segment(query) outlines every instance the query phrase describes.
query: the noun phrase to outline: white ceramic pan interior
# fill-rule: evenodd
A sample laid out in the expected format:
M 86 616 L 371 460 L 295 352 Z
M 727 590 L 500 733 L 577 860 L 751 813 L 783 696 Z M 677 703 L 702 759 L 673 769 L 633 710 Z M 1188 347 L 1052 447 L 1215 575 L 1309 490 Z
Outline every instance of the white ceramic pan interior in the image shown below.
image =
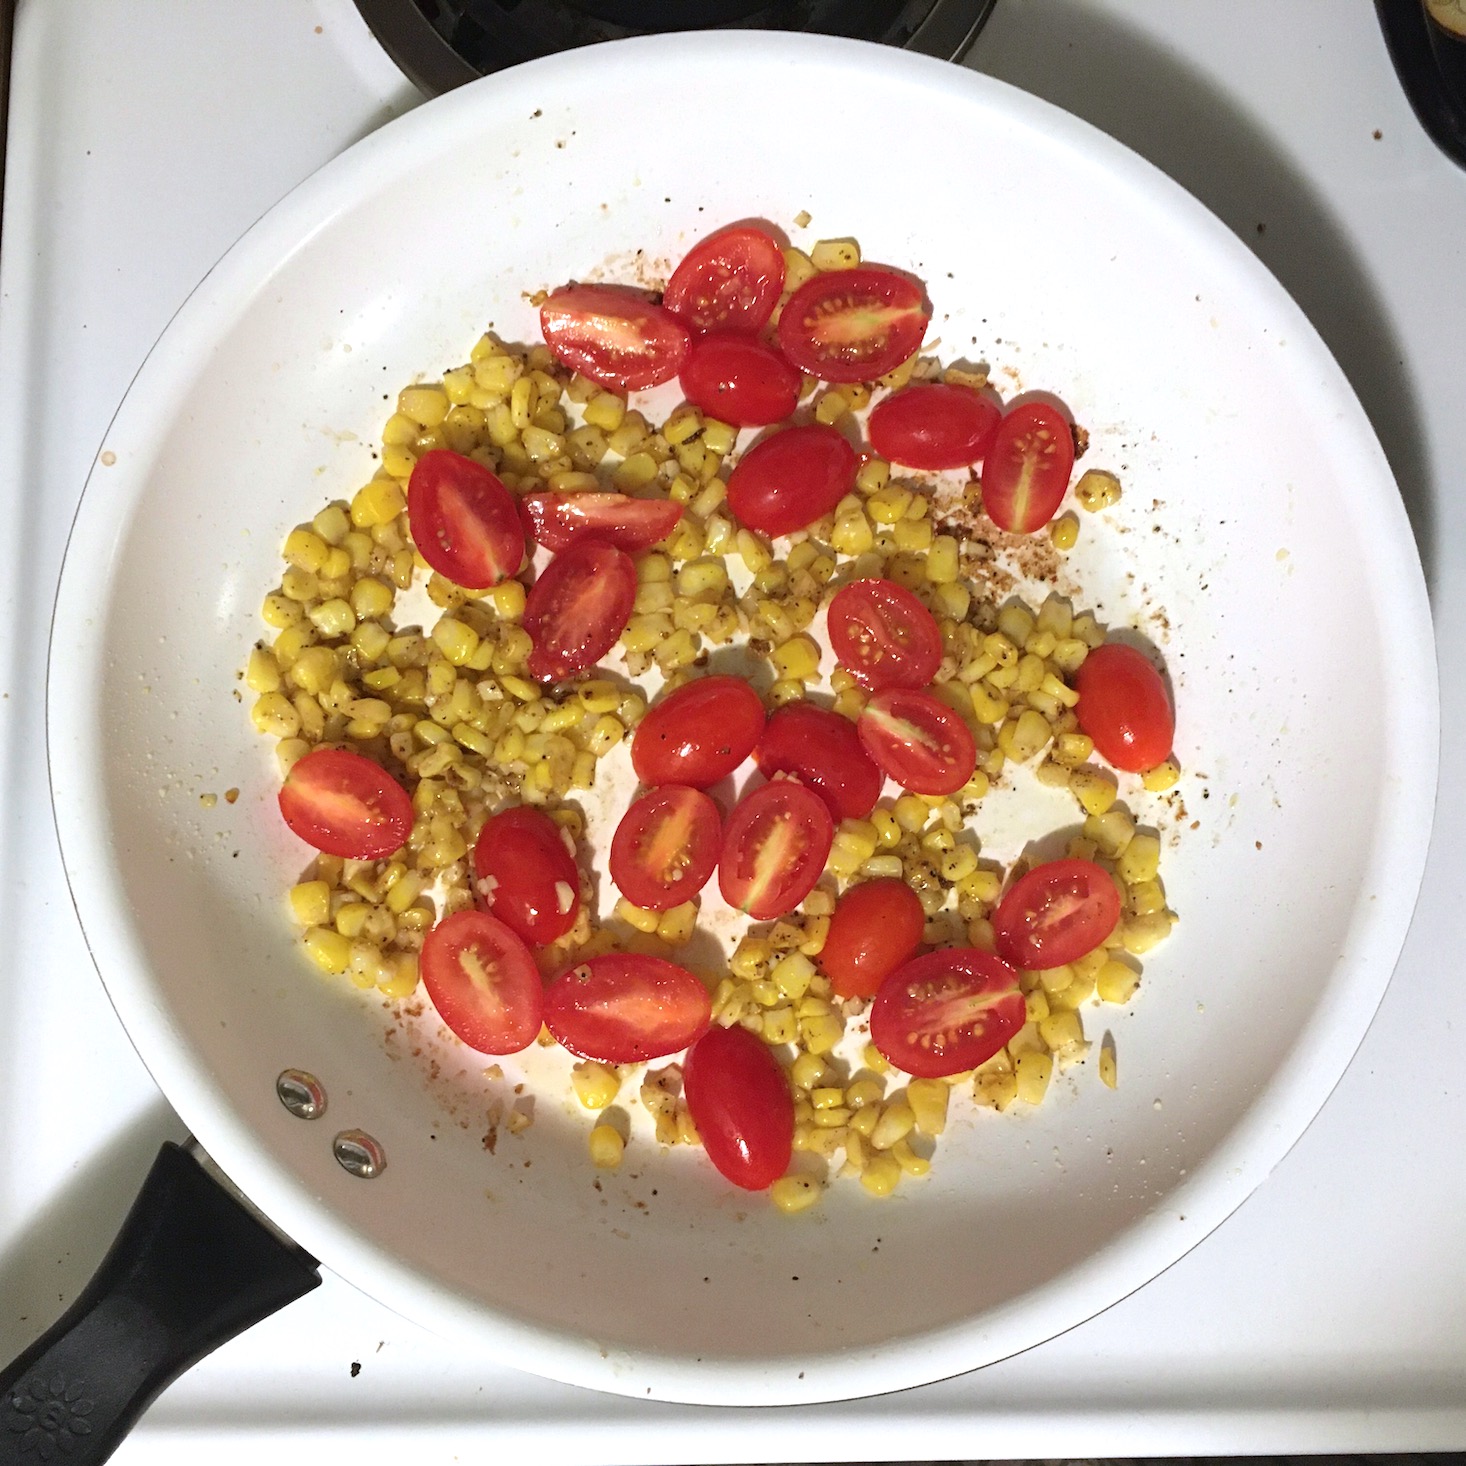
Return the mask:
M 799 1402 L 867 1394 L 956 1374 L 1052 1337 L 1141 1286 L 1222 1222 L 1298 1138 L 1350 1060 L 1388 980 L 1412 910 L 1433 810 L 1436 702 L 1427 600 L 1405 513 L 1363 412 L 1309 324 L 1248 251 L 1190 197 L 1120 146 L 1056 109 L 967 70 L 875 47 L 804 38 L 706 33 L 600 47 L 520 68 L 431 103 L 356 146 L 285 200 L 200 285 L 144 366 L 102 445 L 74 531 L 57 606 L 49 692 L 50 762 L 64 858 L 89 945 L 124 1025 L 181 1117 L 259 1206 L 328 1265 L 391 1306 L 517 1367 L 629 1395 L 719 1403 Z M 1166 835 L 1163 876 L 1180 924 L 1130 1009 L 1086 1012 L 1091 1038 L 1113 1031 L 1120 1084 L 1105 1090 L 1091 1060 L 1065 1074 L 1041 1108 L 1000 1115 L 957 1102 L 932 1174 L 882 1203 L 847 1181 L 796 1220 L 721 1182 L 700 1153 L 635 1142 L 621 1171 L 597 1176 L 586 1160 L 587 1119 L 562 1092 L 538 1092 L 531 1127 L 486 1149 L 488 1107 L 522 1076 L 484 1077 L 485 1060 L 307 966 L 282 898 L 307 856 L 278 820 L 275 767 L 238 680 L 287 529 L 371 476 L 370 447 L 396 389 L 460 361 L 489 322 L 509 339 L 536 339 L 526 292 L 590 274 L 655 276 L 712 226 L 749 216 L 780 223 L 797 243 L 838 235 L 928 281 L 942 355 L 987 359 L 1001 388 L 1057 392 L 1090 434 L 1089 463 L 1118 471 L 1126 497 L 1102 522 L 1089 519 L 1059 587 L 1158 646 L 1177 695 L 1182 783 L 1172 800 L 1134 806 Z M 304 1124 L 279 1104 L 274 1079 L 290 1065 L 317 1074 L 330 1096 L 327 1116 Z M 376 1137 L 389 1161 L 377 1180 L 354 1179 L 332 1157 L 331 1136 L 356 1126 Z

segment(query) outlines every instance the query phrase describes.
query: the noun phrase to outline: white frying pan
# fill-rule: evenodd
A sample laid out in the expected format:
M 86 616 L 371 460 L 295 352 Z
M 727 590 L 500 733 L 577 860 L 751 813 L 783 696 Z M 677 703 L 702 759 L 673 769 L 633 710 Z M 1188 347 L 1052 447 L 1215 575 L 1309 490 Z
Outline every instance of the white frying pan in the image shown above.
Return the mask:
M 57 603 L 49 688 L 50 768 L 66 866 L 86 937 L 122 1022 L 169 1099 L 228 1176 L 300 1246 L 389 1306 L 512 1365 L 598 1389 L 690 1402 L 767 1404 L 853 1397 L 952 1376 L 1047 1339 L 1143 1285 L 1223 1221 L 1295 1142 L 1344 1070 L 1376 1008 L 1410 920 L 1432 817 L 1437 721 L 1431 630 L 1419 562 L 1398 494 L 1360 406 L 1307 321 L 1250 253 L 1182 190 L 1092 128 L 999 83 L 943 63 L 838 40 L 696 33 L 599 47 L 519 68 L 431 103 L 359 144 L 275 208 L 203 282 L 151 355 L 105 439 L 75 526 Z M 698 1152 L 641 1146 L 597 1186 L 585 1155 L 586 1118 L 555 1088 L 539 1088 L 530 1129 L 485 1148 L 487 1106 L 521 1075 L 485 1078 L 485 1060 L 307 968 L 280 897 L 304 858 L 277 818 L 273 761 L 235 692 L 286 530 L 366 479 L 386 393 L 459 361 L 488 322 L 509 339 L 535 339 L 527 291 L 591 273 L 654 275 L 715 224 L 756 215 L 786 225 L 798 241 L 852 234 L 871 258 L 914 269 L 928 282 L 943 356 L 987 357 L 1004 388 L 1054 390 L 1091 432 L 1090 462 L 1121 467 L 1127 495 L 1105 524 L 1087 520 L 1066 590 L 1157 642 L 1176 688 L 1185 817 L 1168 816 L 1164 876 L 1181 923 L 1130 1009 L 1087 1015 L 1092 1037 L 1115 1032 L 1121 1083 L 1110 1093 L 1084 1064 L 1036 1111 L 999 1115 L 958 1104 L 931 1177 L 882 1203 L 846 1183 L 797 1220 L 723 1184 Z M 309 1070 L 326 1090 L 326 1114 L 303 1122 L 276 1097 L 283 1070 Z M 351 1175 L 332 1152 L 343 1131 L 372 1136 L 387 1162 L 375 1180 Z M 1000 798 L 983 835 L 999 855 L 1022 842 Z M 241 798 L 205 810 L 198 796 L 232 787 Z

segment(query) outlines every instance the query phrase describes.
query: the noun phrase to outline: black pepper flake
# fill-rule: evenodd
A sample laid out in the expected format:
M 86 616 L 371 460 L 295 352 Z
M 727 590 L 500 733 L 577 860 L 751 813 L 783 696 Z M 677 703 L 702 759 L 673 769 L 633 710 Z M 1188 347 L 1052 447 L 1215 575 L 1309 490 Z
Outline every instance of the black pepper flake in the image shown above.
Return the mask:
M 350 1376 L 355 1379 L 361 1372 L 362 1366 L 359 1361 L 353 1361 L 350 1366 Z

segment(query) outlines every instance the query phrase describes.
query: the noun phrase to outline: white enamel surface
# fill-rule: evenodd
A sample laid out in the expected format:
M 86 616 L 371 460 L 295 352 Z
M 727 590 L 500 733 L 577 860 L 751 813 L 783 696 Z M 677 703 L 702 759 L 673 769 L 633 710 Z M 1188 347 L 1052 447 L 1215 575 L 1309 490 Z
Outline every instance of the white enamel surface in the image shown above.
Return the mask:
M 441 1331 L 466 1331 L 509 1364 L 628 1395 L 739 1403 L 832 1399 L 945 1377 L 1043 1340 L 1106 1306 L 1161 1271 L 1240 1203 L 1302 1132 L 1364 1034 L 1403 938 L 1425 853 L 1435 766 L 1435 696 L 1424 588 L 1395 488 L 1356 402 L 1304 319 L 1236 241 L 1170 183 L 1082 124 L 984 78 L 905 56 L 831 43 L 737 40 L 744 80 L 735 100 L 712 98 L 695 78 L 734 42 L 690 37 L 570 55 L 433 103 L 368 139 L 288 199 L 204 282 L 151 358 L 109 433 L 74 532 L 58 608 L 51 672 L 51 766 L 63 851 L 90 947 L 133 1040 L 180 1114 L 239 1183 L 303 1244 L 368 1292 Z M 1109 618 L 1135 621 L 1164 651 L 1177 691 L 1188 818 L 1200 822 L 1165 854 L 1166 885 L 1183 920 L 1132 1011 L 1088 1021 L 1119 1041 L 1121 1089 L 1103 1092 L 1087 1067 L 1035 1114 L 958 1118 L 929 1180 L 881 1206 L 847 1184 L 798 1226 L 718 1184 L 694 1155 L 653 1158 L 592 1189 L 580 1118 L 543 1096 L 529 1133 L 484 1153 L 480 1064 L 445 1049 L 438 1078 L 385 1038 L 378 1008 L 304 973 L 277 897 L 301 858 L 274 816 L 270 761 L 233 692 L 284 530 L 365 477 L 384 392 L 461 359 L 483 324 L 525 338 L 533 319 L 520 294 L 636 252 L 669 258 L 726 216 L 791 218 L 811 213 L 810 235 L 855 234 L 869 256 L 916 267 L 930 283 L 942 338 L 1063 397 L 1092 434 L 1091 462 L 1122 463 L 1128 492 L 1114 534 L 1086 522 L 1082 577 Z M 868 153 L 846 173 L 788 151 L 800 110 L 865 86 L 949 139 L 982 140 L 965 178 L 951 151 Z M 360 1125 L 387 1146 L 388 1172 L 365 1186 L 338 1170 L 319 1127 L 294 1122 L 273 1098 L 273 1077 L 289 1064 L 320 1074 L 333 1099 L 327 1126 Z M 241 788 L 233 810 L 201 811 L 200 791 Z M 584 100 L 615 84 L 615 116 Z

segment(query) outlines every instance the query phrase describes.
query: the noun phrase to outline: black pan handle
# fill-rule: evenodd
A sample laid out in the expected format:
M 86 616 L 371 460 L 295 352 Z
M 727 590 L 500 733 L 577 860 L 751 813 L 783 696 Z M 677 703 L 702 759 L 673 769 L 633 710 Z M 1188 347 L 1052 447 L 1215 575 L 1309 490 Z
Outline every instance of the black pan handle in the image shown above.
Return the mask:
M 178 1144 L 163 1146 L 119 1234 L 88 1286 L 62 1318 L 0 1374 L 0 1466 L 29 1466 L 50 1460 L 82 1466 L 105 1462 L 156 1395 L 187 1368 L 222 1343 L 320 1284 L 317 1262 L 246 1209 Z

